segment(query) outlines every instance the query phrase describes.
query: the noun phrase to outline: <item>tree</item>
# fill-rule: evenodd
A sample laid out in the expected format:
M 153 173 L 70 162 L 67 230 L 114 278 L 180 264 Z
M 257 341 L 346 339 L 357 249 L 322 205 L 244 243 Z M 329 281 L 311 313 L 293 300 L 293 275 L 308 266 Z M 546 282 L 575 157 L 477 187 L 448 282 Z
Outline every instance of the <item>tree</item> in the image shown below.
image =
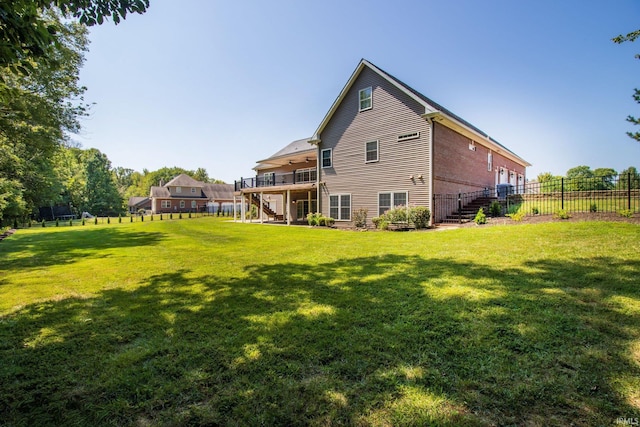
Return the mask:
M 5 67 L 14 74 L 28 74 L 34 69 L 32 60 L 48 60 L 48 53 L 51 47 L 60 42 L 61 23 L 47 19 L 46 15 L 51 13 L 58 14 L 58 12 L 66 18 L 73 17 L 81 24 L 89 26 L 103 23 L 105 19 L 110 18 L 117 24 L 130 13 L 144 13 L 149 6 L 149 0 L 0 0 L 0 14 L 2 25 L 0 25 L 0 67 Z
M 594 173 L 589 166 L 582 165 L 569 169 L 566 174 L 568 181 L 565 185 L 565 189 L 569 191 L 586 191 L 594 189 L 593 186 L 593 181 Z
M 79 70 L 83 62 L 87 44 L 86 28 L 79 24 L 69 23 L 63 24 L 58 15 L 50 14 L 46 17 L 58 28 L 58 43 L 47 47 L 47 62 L 40 58 L 32 61 L 33 68 L 30 74 L 15 74 L 6 68 L 0 68 L 0 133 L 0 177 L 16 183 L 12 197 L 19 197 L 23 203 L 17 203 L 25 212 L 58 200 L 60 187 L 53 160 L 56 154 L 68 138 L 68 133 L 77 131 L 80 127 L 78 118 L 86 114 L 87 106 L 82 103 L 83 87 L 79 86 Z M 22 216 L 27 213 L 12 210 L 12 216 Z
M 615 43 L 620 44 L 627 41 L 634 42 L 640 35 L 640 30 L 638 30 L 624 35 L 620 35 L 612 39 Z M 640 125 L 640 119 L 633 116 L 629 115 L 626 120 L 631 123 L 635 125 Z M 640 141 L 640 132 L 627 132 L 628 136 L 637 141 Z M 633 96 L 634 100 L 638 103 L 640 103 L 640 89 L 636 88 L 635 87 Z M 636 59 L 640 59 L 640 54 L 635 54 Z
M 82 159 L 86 183 L 84 190 L 83 199 L 80 206 L 82 211 L 87 211 L 99 215 L 116 215 L 122 212 L 123 203 L 121 195 L 118 193 L 117 186 L 111 168 L 111 164 L 106 155 L 95 149 L 83 150 Z
M 611 168 L 596 168 L 593 172 L 595 178 L 595 190 L 610 190 L 615 188 L 615 181 L 618 175 L 617 171 Z
M 631 166 L 621 172 L 618 182 L 617 187 L 620 189 L 636 189 L 640 188 L 640 174 L 635 167 Z

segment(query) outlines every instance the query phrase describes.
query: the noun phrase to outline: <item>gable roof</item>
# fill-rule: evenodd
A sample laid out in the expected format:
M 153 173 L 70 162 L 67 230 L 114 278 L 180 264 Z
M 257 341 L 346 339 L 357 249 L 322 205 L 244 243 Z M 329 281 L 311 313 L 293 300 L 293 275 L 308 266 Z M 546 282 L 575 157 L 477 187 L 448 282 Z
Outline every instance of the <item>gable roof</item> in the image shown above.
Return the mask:
M 189 176 L 185 174 L 180 174 L 168 182 L 163 186 L 167 187 L 172 186 L 197 187 L 202 187 L 203 183 L 194 179 Z
M 509 157 L 513 160 L 526 166 L 532 166 L 526 161 L 473 125 L 409 86 L 365 59 L 362 59 L 327 113 L 314 134 L 312 142 L 320 142 L 320 135 L 347 94 L 358 77 L 365 68 L 369 68 L 380 76 L 388 81 L 424 108 L 423 117 L 437 121 L 450 128 L 497 152 Z
M 203 186 L 203 191 L 206 196 L 209 200 L 214 200 L 218 201 L 227 200 L 234 200 L 234 184 L 216 184 L 204 183 Z

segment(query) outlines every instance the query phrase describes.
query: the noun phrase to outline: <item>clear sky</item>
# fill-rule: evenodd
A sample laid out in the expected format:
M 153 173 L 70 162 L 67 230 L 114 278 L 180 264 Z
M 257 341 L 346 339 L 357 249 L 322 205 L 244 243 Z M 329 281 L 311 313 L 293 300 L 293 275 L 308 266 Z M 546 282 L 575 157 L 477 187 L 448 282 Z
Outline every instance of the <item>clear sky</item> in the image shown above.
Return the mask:
M 209 176 L 230 182 L 253 174 L 255 162 L 272 154 L 291 141 L 312 135 L 362 57 L 368 60 L 476 126 L 534 165 L 527 170 L 529 180 L 546 171 L 561 175 L 573 166 L 611 167 L 619 171 L 630 166 L 640 167 L 640 145 L 624 133 L 640 130 L 624 120 L 629 115 L 640 116 L 640 107 L 632 98 L 633 89 L 640 86 L 640 61 L 633 56 L 640 51 L 640 41 L 616 45 L 610 38 L 640 29 L 640 0 L 593 1 L 589 0 L 504 0 L 392 1 L 362 0 L 285 1 L 151 0 L 150 9 L 143 15 L 131 15 L 117 27 L 110 22 L 90 29 L 90 45 L 80 82 L 88 88 L 85 100 L 95 103 L 90 117 L 84 120 L 82 134 L 74 138 L 85 148 L 95 147 L 107 155 L 114 166 L 154 170 L 164 166 L 207 169 Z

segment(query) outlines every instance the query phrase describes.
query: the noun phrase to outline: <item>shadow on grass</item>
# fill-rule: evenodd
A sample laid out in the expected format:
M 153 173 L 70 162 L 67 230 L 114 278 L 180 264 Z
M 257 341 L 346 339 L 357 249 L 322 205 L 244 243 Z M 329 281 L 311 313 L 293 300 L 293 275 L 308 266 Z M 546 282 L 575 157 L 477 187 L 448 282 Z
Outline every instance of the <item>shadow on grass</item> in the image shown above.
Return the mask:
M 610 425 L 619 416 L 637 417 L 639 409 L 632 399 L 640 368 L 629 352 L 639 337 L 640 315 L 625 310 L 623 298 L 639 299 L 636 284 L 640 263 L 605 258 L 576 261 L 572 263 L 531 262 L 525 271 L 440 259 L 391 256 L 365 257 L 321 265 L 290 264 L 258 265 L 247 270 L 245 277 L 224 281 L 215 276 L 195 277 L 188 269 L 150 278 L 135 291 L 107 290 L 96 298 L 63 300 L 34 305 L 0 319 L 0 412 L 8 425 L 74 424 L 305 425 Z
M 39 268 L 52 265 L 72 263 L 79 259 L 93 256 L 100 252 L 100 258 L 107 256 L 103 251 L 115 248 L 142 247 L 156 245 L 164 238 L 164 234 L 159 232 L 135 232 L 120 228 L 107 228 L 85 229 L 77 227 L 72 229 L 41 234 L 17 234 L 12 237 L 12 241 L 0 247 L 0 255 L 7 261 L 2 264 L 1 270 L 12 271 L 35 267 Z

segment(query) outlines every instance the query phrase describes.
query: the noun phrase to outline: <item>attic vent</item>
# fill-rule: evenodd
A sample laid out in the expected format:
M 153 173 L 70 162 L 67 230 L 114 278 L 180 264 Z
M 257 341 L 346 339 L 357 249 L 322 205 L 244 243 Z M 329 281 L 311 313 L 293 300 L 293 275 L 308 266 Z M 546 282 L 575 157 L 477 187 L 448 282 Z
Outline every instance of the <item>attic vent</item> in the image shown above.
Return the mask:
M 475 141 L 474 143 L 472 140 L 469 144 L 469 150 L 474 151 L 476 151 Z
M 397 139 L 399 141 L 404 141 L 419 138 L 420 136 L 420 132 L 416 132 L 412 133 L 400 135 L 399 135 Z

